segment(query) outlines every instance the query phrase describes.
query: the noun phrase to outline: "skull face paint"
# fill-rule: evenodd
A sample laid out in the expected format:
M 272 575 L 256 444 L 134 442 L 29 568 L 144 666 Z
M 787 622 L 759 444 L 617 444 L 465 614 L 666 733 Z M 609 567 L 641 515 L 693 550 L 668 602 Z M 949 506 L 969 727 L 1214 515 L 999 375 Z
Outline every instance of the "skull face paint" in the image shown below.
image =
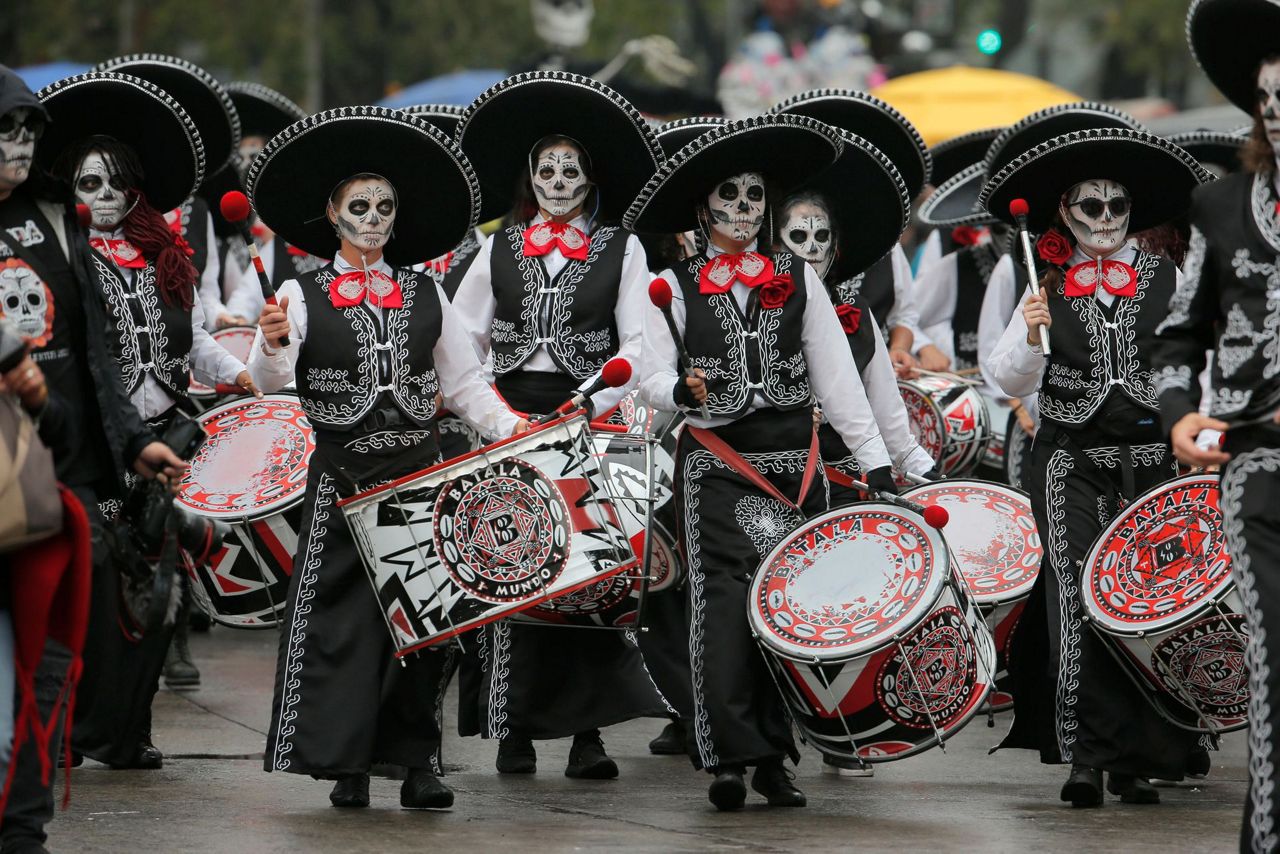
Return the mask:
M 1260 116 L 1268 139 L 1276 156 L 1280 158 L 1280 60 L 1261 64 L 1257 84 L 1257 97 Z
M 820 278 L 825 278 L 834 260 L 834 242 L 829 213 L 824 207 L 809 201 L 798 201 L 786 207 L 785 221 L 780 231 L 781 240 L 790 252 L 802 258 L 813 266 Z
M 397 200 L 394 188 L 386 179 L 379 177 L 367 177 L 351 181 L 336 204 L 331 202 L 329 210 L 330 220 L 335 223 L 342 242 L 349 244 L 362 254 L 382 249 L 390 239 L 397 211 Z
M 90 151 L 83 159 L 77 171 L 74 190 L 78 202 L 86 205 L 90 212 L 92 227 L 100 231 L 109 231 L 116 228 L 128 212 L 128 186 L 111 163 L 99 151 Z
M 44 116 L 30 107 L 18 107 L 0 117 L 0 191 L 10 191 L 23 183 L 28 178 L 36 143 L 44 129 Z
M 552 48 L 561 50 L 582 47 L 588 40 L 594 11 L 593 0 L 531 0 L 531 14 L 537 35 Z
M 545 148 L 537 153 L 531 164 L 531 181 L 539 207 L 548 215 L 555 217 L 566 216 L 581 206 L 591 186 L 583 167 L 583 157 L 581 151 L 573 145 L 561 142 Z
M 747 172 L 726 179 L 717 185 L 708 196 L 707 204 L 713 232 L 738 243 L 748 243 L 756 238 L 762 226 L 766 208 L 766 195 L 763 175 L 755 172 Z
M 237 151 L 239 160 L 238 169 L 243 180 L 246 176 L 253 161 L 266 145 L 267 138 L 260 135 L 247 135 L 242 138 Z
M 1117 182 L 1106 179 L 1096 179 L 1079 183 L 1068 191 L 1060 208 L 1061 215 L 1075 237 L 1080 249 L 1093 258 L 1110 255 L 1122 246 L 1127 236 L 1130 211 L 1130 200 L 1126 189 Z

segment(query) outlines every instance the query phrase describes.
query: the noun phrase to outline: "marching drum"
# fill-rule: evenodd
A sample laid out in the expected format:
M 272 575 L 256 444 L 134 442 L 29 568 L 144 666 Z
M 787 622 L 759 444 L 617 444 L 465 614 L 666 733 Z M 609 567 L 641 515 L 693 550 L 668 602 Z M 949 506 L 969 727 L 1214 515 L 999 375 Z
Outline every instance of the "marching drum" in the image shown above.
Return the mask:
M 493 621 L 607 581 L 624 572 L 635 572 L 637 563 L 610 495 L 585 417 L 577 416 L 557 420 L 453 460 L 339 501 L 371 579 L 399 657 Z
M 1001 683 L 1007 680 L 1007 661 L 1014 631 L 1039 572 L 1043 552 L 1028 494 L 1015 488 L 987 481 L 955 479 L 932 482 L 905 491 L 902 496 L 925 506 L 940 505 L 948 511 L 950 520 L 944 533 L 951 557 L 983 615 L 996 647 L 996 688 L 990 696 L 990 710 L 998 712 L 1012 708 L 1012 697 Z
M 1082 593 L 1089 621 L 1111 647 L 1118 660 L 1160 712 L 1174 724 L 1193 731 L 1225 732 L 1246 726 L 1249 694 L 1245 662 L 1247 633 L 1241 598 L 1233 583 L 1219 506 L 1219 477 L 1215 474 L 1197 474 L 1177 478 L 1154 488 L 1132 502 L 1098 537 L 1085 560 Z
M 189 513 L 228 523 L 233 531 L 207 565 L 194 569 L 192 590 L 196 601 L 217 622 L 235 628 L 269 628 L 277 625 L 284 607 L 299 533 L 308 466 L 315 444 L 310 424 L 296 396 L 275 393 L 260 400 L 252 397 L 239 398 L 202 414 L 199 422 L 208 435 L 179 486 L 176 502 Z
M 939 375 L 922 375 L 913 379 L 898 379 L 898 386 L 906 407 L 911 431 L 919 443 L 939 464 L 940 469 L 944 475 L 963 475 L 971 473 L 983 459 L 991 434 L 989 415 L 982 397 L 974 386 L 957 378 Z
M 217 343 L 242 362 L 247 364 L 251 351 L 253 341 L 257 330 L 255 326 L 233 326 L 214 331 L 211 336 Z M 203 410 L 217 403 L 220 397 L 216 390 L 199 382 L 192 375 L 190 379 L 188 393 L 194 403 Z
M 766 556 L 750 587 L 747 618 L 801 735 L 825 753 L 872 762 L 895 760 L 927 749 L 957 733 L 979 709 L 990 691 L 996 652 L 988 629 L 962 582 L 951 572 L 947 547 L 941 536 L 917 514 L 888 503 L 864 502 L 833 510 L 799 526 Z

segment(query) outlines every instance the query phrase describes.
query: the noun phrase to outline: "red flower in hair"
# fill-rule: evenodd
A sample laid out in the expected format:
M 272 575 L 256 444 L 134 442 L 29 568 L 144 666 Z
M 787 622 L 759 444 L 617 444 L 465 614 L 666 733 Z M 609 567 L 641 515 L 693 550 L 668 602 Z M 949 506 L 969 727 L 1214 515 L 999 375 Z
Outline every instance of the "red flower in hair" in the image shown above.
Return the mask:
M 1055 229 L 1049 229 L 1037 242 L 1036 246 L 1039 257 L 1050 264 L 1061 265 L 1069 260 L 1073 251 L 1069 240 Z
M 765 309 L 776 309 L 781 308 L 794 292 L 795 288 L 791 274 L 782 274 L 775 277 L 770 281 L 760 285 L 760 305 Z
M 966 225 L 962 225 L 954 228 L 951 233 L 951 239 L 954 244 L 958 246 L 970 246 L 977 245 L 982 237 L 985 230 Z
M 840 304 L 834 307 L 842 328 L 846 334 L 853 334 L 857 332 L 860 326 L 861 316 L 862 312 L 860 308 L 850 305 L 844 304 Z

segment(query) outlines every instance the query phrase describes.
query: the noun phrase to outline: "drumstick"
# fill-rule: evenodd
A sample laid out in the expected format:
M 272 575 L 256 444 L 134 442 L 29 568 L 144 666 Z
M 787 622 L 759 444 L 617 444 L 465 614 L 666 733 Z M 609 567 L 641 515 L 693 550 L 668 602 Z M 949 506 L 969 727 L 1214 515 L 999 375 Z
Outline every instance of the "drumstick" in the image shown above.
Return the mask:
M 979 380 L 969 379 L 959 373 L 951 372 L 942 372 L 919 368 L 915 368 L 914 371 L 918 374 L 926 376 L 942 377 L 956 381 L 966 385 L 977 386 L 984 385 L 983 381 Z
M 624 385 L 630 380 L 632 372 L 630 363 L 625 358 L 614 358 L 605 363 L 598 378 L 587 388 L 579 391 L 563 404 L 533 422 L 533 427 L 551 422 L 567 412 L 578 408 L 588 399 L 606 388 L 616 388 Z
M 671 310 L 671 304 L 673 296 L 669 283 L 663 278 L 655 278 L 651 283 L 649 289 L 650 300 L 661 312 L 665 320 L 674 343 L 676 347 L 679 360 L 685 365 L 685 376 L 691 378 L 697 377 L 692 367 L 682 338 L 677 329 Z M 701 404 L 701 414 L 704 419 L 710 419 L 708 408 L 704 400 Z
M 1019 198 L 1011 201 L 1009 205 L 1009 212 L 1014 217 L 1017 224 L 1030 286 L 1037 289 L 1039 280 L 1036 274 L 1027 224 L 1027 219 L 1029 212 L 1029 207 L 1025 199 Z M 1045 356 L 1051 355 L 1050 332 L 1049 328 L 1042 325 L 1041 330 L 1042 351 Z
M 224 194 L 220 201 L 220 210 L 224 218 L 230 223 L 236 226 L 247 248 L 257 275 L 265 304 L 277 305 L 275 290 L 266 274 L 265 269 L 249 229 L 248 220 L 251 213 L 251 207 L 246 195 L 242 192 L 234 190 Z M 287 335 L 282 335 L 279 340 L 280 347 L 288 347 L 290 342 Z
M 921 515 L 931 527 L 940 530 L 949 523 L 949 512 L 941 505 L 925 506 L 889 492 L 882 492 L 872 489 L 867 483 L 856 480 L 851 480 L 851 485 L 877 497 Z

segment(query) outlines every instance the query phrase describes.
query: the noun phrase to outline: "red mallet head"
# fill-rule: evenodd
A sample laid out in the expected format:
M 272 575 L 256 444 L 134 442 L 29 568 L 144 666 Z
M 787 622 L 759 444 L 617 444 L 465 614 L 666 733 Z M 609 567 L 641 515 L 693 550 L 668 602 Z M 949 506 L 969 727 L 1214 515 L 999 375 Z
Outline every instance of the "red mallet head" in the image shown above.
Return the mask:
M 928 525 L 936 529 L 942 529 L 949 523 L 949 513 L 944 507 L 937 505 L 925 506 L 923 515 L 925 520 Z
M 1029 206 L 1025 199 L 1018 198 L 1013 200 L 1009 204 L 1009 213 L 1016 219 L 1020 219 L 1026 217 L 1029 213 Z
M 600 375 L 608 387 L 619 387 L 624 385 L 631 379 L 632 369 L 630 362 L 623 358 L 614 358 L 605 363 Z
M 671 287 L 665 279 L 661 278 L 654 278 L 649 287 L 649 297 L 652 304 L 660 309 L 664 310 L 668 308 L 672 302 L 673 296 Z
M 248 219 L 251 213 L 251 207 L 246 195 L 239 191 L 229 191 L 223 195 L 220 201 L 220 210 L 224 218 L 229 222 L 240 222 Z
M 90 209 L 87 205 L 80 203 L 75 206 L 77 219 L 81 227 L 86 229 L 90 226 L 92 221 Z

